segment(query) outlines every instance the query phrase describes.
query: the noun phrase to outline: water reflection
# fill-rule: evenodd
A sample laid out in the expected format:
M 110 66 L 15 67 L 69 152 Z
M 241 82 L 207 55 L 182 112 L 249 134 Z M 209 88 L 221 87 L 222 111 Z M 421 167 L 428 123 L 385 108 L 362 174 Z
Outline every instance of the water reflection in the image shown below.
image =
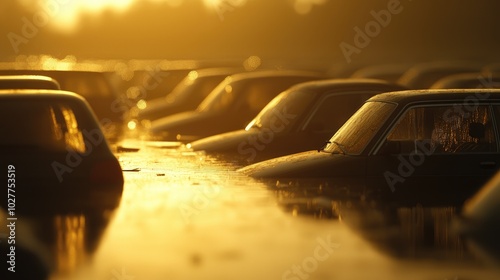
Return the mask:
M 60 203 L 52 203 L 46 207 L 24 208 L 14 212 L 0 208 L 0 220 L 5 221 L 13 227 L 11 228 L 3 226 L 0 230 L 0 249 L 3 261 L 2 274 L 8 273 L 0 279 L 50 279 L 67 279 L 83 266 L 89 262 L 99 245 L 104 232 L 114 215 L 114 211 L 120 200 L 121 193 L 108 193 L 100 200 L 84 198 L 70 198 L 62 199 Z M 43 202 L 39 202 L 38 206 L 43 206 Z M 14 267 L 8 272 L 8 267 Z M 10 251 L 12 257 L 7 255 Z
M 317 219 L 329 219 L 338 220 L 352 228 L 355 232 L 384 253 L 397 258 L 403 257 L 413 259 L 436 258 L 450 260 L 470 260 L 471 256 L 466 247 L 463 239 L 454 229 L 454 222 L 458 217 L 462 205 L 429 206 L 421 205 L 409 206 L 402 203 L 383 201 L 341 200 L 325 195 L 321 188 L 307 189 L 289 186 L 276 188 L 274 192 L 281 209 L 295 216 L 308 216 Z
M 47 275 L 43 278 L 39 275 L 52 271 L 54 277 L 64 279 L 71 275 L 80 267 L 88 262 L 98 246 L 102 236 L 112 216 L 112 212 L 104 211 L 105 212 L 97 211 L 90 213 L 71 213 L 28 216 L 19 216 L 16 223 L 16 250 L 21 250 L 30 258 L 16 258 L 16 265 L 17 269 L 16 276 L 28 274 L 29 278 L 24 279 L 46 279 Z M 41 271 L 32 271 L 33 264 L 39 265 Z M 1 215 L 5 215 L 4 211 Z

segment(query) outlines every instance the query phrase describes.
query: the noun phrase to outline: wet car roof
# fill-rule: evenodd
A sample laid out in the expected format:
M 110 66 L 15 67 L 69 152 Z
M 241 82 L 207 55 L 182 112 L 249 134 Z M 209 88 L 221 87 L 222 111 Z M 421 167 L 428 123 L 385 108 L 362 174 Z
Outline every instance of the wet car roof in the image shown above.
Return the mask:
M 310 77 L 318 76 L 318 77 L 323 75 L 322 73 L 309 71 L 290 70 L 276 71 L 267 70 L 265 71 L 260 71 L 244 73 L 238 73 L 230 76 L 231 81 L 235 81 L 251 79 L 258 79 L 274 77 L 300 76 L 312 76 Z
M 392 102 L 404 105 L 416 102 L 455 101 L 462 101 L 467 98 L 473 99 L 478 93 L 482 96 L 476 98 L 477 101 L 484 100 L 496 100 L 500 101 L 500 89 L 425 89 L 423 90 L 409 90 L 390 92 L 376 95 L 369 99 L 368 101 Z
M 20 89 L 54 89 L 52 90 L 60 89 L 60 84 L 54 79 L 50 77 L 41 75 L 0 75 L 0 88 L 3 89 L 11 89 L 11 88 L 15 89 L 19 88 Z
M 338 88 L 344 88 L 355 87 L 361 89 L 361 87 L 366 87 L 366 89 L 370 89 L 376 86 L 397 86 L 397 84 L 389 82 L 384 80 L 376 79 L 361 78 L 357 79 L 349 78 L 344 79 L 336 79 L 320 80 L 300 83 L 300 84 L 292 86 L 289 90 L 299 89 L 303 90 L 308 88 L 313 89 L 321 90 L 323 88 L 327 88 L 331 89 L 333 85 L 338 85 Z M 401 91 L 407 87 L 400 85 Z
M 46 98 L 69 99 L 76 99 L 74 98 L 84 101 L 86 100 L 83 97 L 75 93 L 68 91 L 61 90 L 29 89 L 0 89 L 0 98 L 4 99 L 5 98 Z

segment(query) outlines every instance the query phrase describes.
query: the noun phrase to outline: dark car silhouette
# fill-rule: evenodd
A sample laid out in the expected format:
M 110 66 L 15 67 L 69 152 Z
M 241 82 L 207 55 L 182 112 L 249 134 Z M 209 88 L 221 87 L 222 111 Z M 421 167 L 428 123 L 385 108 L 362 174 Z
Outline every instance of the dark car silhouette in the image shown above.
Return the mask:
M 434 83 L 431 87 L 433 89 L 446 89 L 463 88 L 461 89 L 470 88 L 500 88 L 500 74 L 484 73 L 462 73 L 460 74 L 455 74 L 443 77 Z
M 404 87 L 380 80 L 368 79 L 334 79 L 330 80 L 315 81 L 298 84 L 286 90 L 271 101 L 249 124 L 246 128 L 197 140 L 187 145 L 194 150 L 203 150 L 208 153 L 223 154 L 232 158 L 240 159 L 244 162 L 254 162 L 288 154 L 320 148 L 369 97 L 379 93 L 391 91 L 404 90 Z
M 262 72 L 241 73 L 229 76 L 212 91 L 195 110 L 177 114 L 153 121 L 149 131 L 154 140 L 169 140 L 186 142 L 213 135 L 234 130 L 246 126 L 259 111 L 263 109 L 265 105 L 282 91 L 295 84 L 307 81 L 322 79 L 322 75 L 316 73 L 299 71 L 260 71 Z
M 0 117 L 2 124 L 0 128 L 1 137 L 0 142 L 1 155 L 0 162 L 9 174 L 9 185 L 5 183 L 4 190 L 6 194 L 11 182 L 18 204 L 22 203 L 25 208 L 33 207 L 37 201 L 49 206 L 51 201 L 65 199 L 69 197 L 92 197 L 96 200 L 105 199 L 106 193 L 121 193 L 123 185 L 123 176 L 119 162 L 113 154 L 91 109 L 85 100 L 80 96 L 74 93 L 64 91 L 42 90 L 0 90 Z M 1 200 L 3 205 L 8 200 Z
M 212 90 L 228 76 L 235 73 L 243 71 L 242 69 L 230 68 L 210 68 L 208 69 L 193 70 L 170 92 L 159 98 L 148 100 L 138 104 L 130 113 L 130 121 L 135 123 L 134 127 L 148 127 L 151 121 L 157 119 L 178 113 L 195 109 Z
M 480 72 L 482 69 L 484 64 L 474 61 L 434 61 L 432 62 L 420 63 L 415 65 L 410 68 L 398 79 L 398 83 L 412 89 L 428 89 L 439 79 L 449 75 L 461 73 Z
M 100 67 L 84 70 L 53 70 L 31 69 L 0 69 L 0 75 L 39 75 L 51 77 L 59 83 L 61 89 L 77 93 L 85 98 L 92 108 L 99 121 L 102 125 L 107 138 L 111 140 L 116 140 L 121 136 L 125 110 L 121 110 L 116 104 L 119 99 L 119 94 L 111 84 L 106 76 L 105 72 L 99 70 Z
M 499 137 L 497 125 L 500 117 L 500 90 L 488 89 L 470 89 L 468 90 L 426 90 L 391 92 L 377 95 L 368 100 L 335 134 L 324 149 L 320 151 L 310 151 L 273 159 L 248 166 L 239 170 L 253 177 L 271 179 L 275 184 L 277 179 L 282 184 L 299 184 L 332 192 L 336 195 L 352 195 L 356 197 L 379 196 L 395 199 L 406 199 L 410 201 L 418 201 L 421 196 L 432 197 L 436 202 L 443 203 L 449 202 L 461 203 L 469 197 L 497 171 L 500 165 Z

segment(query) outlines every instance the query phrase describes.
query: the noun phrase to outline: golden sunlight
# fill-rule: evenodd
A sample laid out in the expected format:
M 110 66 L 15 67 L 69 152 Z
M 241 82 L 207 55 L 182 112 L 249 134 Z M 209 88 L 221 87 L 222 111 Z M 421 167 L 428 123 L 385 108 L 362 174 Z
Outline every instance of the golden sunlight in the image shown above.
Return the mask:
M 82 15 L 90 13 L 97 13 L 107 9 L 119 12 L 127 9 L 134 0 L 51 0 L 24 0 L 19 2 L 22 4 L 33 13 L 33 22 L 38 27 L 42 27 L 46 25 L 57 28 L 58 30 L 72 32 L 79 22 Z
M 72 32 L 78 25 L 83 15 L 88 14 L 96 14 L 108 10 L 116 12 L 122 12 L 127 10 L 131 7 L 133 3 L 139 3 L 139 0 L 23 0 L 19 2 L 33 12 L 33 19 L 41 24 L 38 25 L 48 25 L 61 31 Z M 156 3 L 162 2 L 174 6 L 179 6 L 184 0 L 147 0 Z

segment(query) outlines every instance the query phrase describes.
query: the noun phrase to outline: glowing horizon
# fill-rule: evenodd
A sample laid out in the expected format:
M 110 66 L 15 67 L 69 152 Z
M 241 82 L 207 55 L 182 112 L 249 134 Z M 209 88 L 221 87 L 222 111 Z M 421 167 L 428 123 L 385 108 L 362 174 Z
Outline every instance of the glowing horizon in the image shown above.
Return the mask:
M 129 11 L 134 4 L 141 3 L 140 0 L 39 0 L 18 0 L 22 5 L 33 13 L 33 19 L 36 18 L 52 28 L 62 32 L 72 32 L 77 29 L 84 15 L 97 14 L 107 11 L 111 11 L 118 13 Z M 205 7 L 208 11 L 215 11 L 222 20 L 224 13 L 232 11 L 244 5 L 251 0 L 199 0 Z M 296 13 L 301 15 L 308 14 L 312 9 L 315 6 L 324 4 L 327 0 L 288 0 Z M 151 3 L 166 4 L 172 7 L 177 7 L 183 4 L 187 0 L 142 0 L 142 2 L 147 1 Z

